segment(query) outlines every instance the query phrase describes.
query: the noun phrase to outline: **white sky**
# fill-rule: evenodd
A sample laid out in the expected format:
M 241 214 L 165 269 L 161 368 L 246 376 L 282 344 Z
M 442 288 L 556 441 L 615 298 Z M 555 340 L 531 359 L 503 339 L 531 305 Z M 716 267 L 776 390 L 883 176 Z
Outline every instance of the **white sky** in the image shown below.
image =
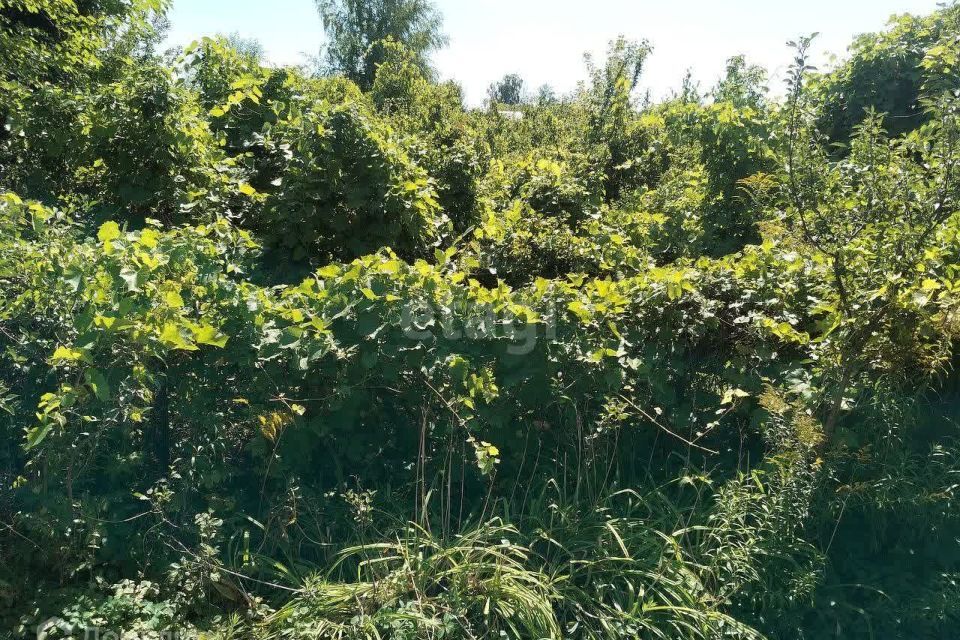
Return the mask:
M 688 67 L 707 90 L 723 72 L 726 58 L 743 53 L 751 63 L 763 65 L 771 72 L 771 88 L 778 92 L 790 54 L 784 42 L 817 31 L 821 33 L 816 46 L 820 65 L 827 63 L 827 53 L 842 54 L 854 35 L 881 29 L 893 13 L 928 14 L 937 8 L 937 0 L 808 0 L 794 3 L 781 0 L 590 0 L 434 0 L 445 17 L 444 27 L 451 44 L 434 56 L 442 77 L 457 79 L 464 87 L 470 104 L 482 103 L 489 83 L 509 72 L 521 73 L 530 89 L 549 82 L 560 94 L 571 90 L 585 76 L 583 54 L 588 51 L 601 56 L 608 41 L 621 33 L 629 38 L 650 40 L 654 48 L 640 84 L 659 98 L 678 87 Z M 263 44 L 269 60 L 277 64 L 297 64 L 317 52 L 324 39 L 323 31 L 312 0 L 174 0 L 168 45 L 184 45 L 204 35 L 235 33 Z

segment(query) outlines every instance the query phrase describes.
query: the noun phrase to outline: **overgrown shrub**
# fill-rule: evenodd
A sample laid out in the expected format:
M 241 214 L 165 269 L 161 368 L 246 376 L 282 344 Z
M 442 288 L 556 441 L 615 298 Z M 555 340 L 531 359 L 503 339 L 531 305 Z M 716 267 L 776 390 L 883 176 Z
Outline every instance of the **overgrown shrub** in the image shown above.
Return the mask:
M 957 100 L 955 5 L 924 19 L 902 18 L 889 33 L 860 40 L 849 63 L 823 77 L 809 69 L 810 37 L 796 42 L 784 98 L 768 95 L 763 71 L 733 57 L 720 83 L 704 97 L 687 81 L 681 94 L 657 105 L 635 95 L 649 45 L 618 39 L 575 94 L 468 110 L 458 85 L 433 81 L 420 50 L 379 35 L 365 51 L 345 32 L 338 41 L 364 91 L 350 80 L 264 65 L 251 45 L 220 38 L 203 40 L 174 61 L 159 57 L 146 19 L 159 4 L 0 2 L 0 52 L 10 57 L 0 111 L 0 325 L 0 625 L 14 638 L 84 633 L 93 628 L 152 638 L 169 631 L 209 638 L 687 638 L 947 638 L 957 624 L 957 342 L 960 331 L 960 107 Z M 907 86 L 874 84 L 916 61 L 921 68 Z M 892 105 L 893 116 L 845 111 L 856 101 Z M 360 5 L 333 13 L 327 25 L 347 26 Z

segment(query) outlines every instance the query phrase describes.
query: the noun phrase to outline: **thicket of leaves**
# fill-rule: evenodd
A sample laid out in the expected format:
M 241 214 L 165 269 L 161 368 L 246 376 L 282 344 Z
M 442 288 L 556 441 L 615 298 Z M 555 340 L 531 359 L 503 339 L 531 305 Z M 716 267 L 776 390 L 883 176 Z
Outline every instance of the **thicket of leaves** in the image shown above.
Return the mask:
M 0 2 L 0 51 L 7 61 L 0 100 L 0 455 L 0 619 L 11 637 L 31 637 L 51 615 L 61 620 L 47 637 L 104 628 L 149 638 L 174 628 L 188 637 L 323 638 L 949 638 L 960 622 L 956 341 L 960 335 L 960 84 L 956 5 L 922 18 L 898 18 L 885 33 L 858 39 L 848 60 L 822 75 L 807 64 L 810 38 L 795 42 L 785 98 L 769 98 L 763 71 L 733 57 L 725 76 L 705 98 L 692 89 L 656 105 L 634 100 L 650 45 L 616 39 L 605 61 L 588 61 L 589 80 L 572 95 L 464 108 L 459 86 L 433 81 L 420 56 L 392 37 L 375 42 L 375 63 L 347 71 L 363 82 L 264 65 L 255 51 L 217 37 L 160 57 L 151 28 L 162 3 Z

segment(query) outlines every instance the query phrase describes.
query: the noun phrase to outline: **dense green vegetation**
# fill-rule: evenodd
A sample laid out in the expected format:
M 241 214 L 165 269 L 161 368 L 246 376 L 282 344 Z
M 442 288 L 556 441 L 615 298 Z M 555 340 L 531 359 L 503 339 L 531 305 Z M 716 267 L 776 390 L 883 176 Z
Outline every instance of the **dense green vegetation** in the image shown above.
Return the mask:
M 46 637 L 112 632 L 131 637 L 406 639 L 565 638 L 954 638 L 960 625 L 960 389 L 954 348 L 960 335 L 960 4 L 924 17 L 896 17 L 884 33 L 861 36 L 833 71 L 809 67 L 810 37 L 790 44 L 787 92 L 770 92 L 764 70 L 732 57 L 725 76 L 706 94 L 691 85 L 659 104 L 634 99 L 651 45 L 618 38 L 573 95 L 528 94 L 519 75 L 493 83 L 484 109 L 466 109 L 458 84 L 435 80 L 428 54 L 443 43 L 438 12 L 425 0 L 323 0 L 317 4 L 330 38 L 320 71 L 268 66 L 254 44 L 216 36 L 176 52 L 159 53 L 163 0 L 0 0 L 0 635 L 7 637 Z

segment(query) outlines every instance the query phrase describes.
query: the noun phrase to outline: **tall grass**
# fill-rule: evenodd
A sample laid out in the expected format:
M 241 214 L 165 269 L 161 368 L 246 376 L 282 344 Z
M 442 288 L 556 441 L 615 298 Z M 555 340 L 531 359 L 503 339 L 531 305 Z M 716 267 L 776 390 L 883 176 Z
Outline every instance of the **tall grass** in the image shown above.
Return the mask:
M 666 639 L 760 638 L 760 633 L 724 612 L 725 599 L 709 589 L 710 568 L 697 562 L 685 539 L 691 530 L 682 526 L 691 515 L 672 507 L 670 497 L 658 489 L 645 496 L 633 490 L 617 492 L 596 503 L 561 503 L 549 501 L 547 492 L 532 499 L 528 514 L 513 527 L 498 519 L 475 525 L 449 540 L 440 539 L 423 526 L 410 524 L 392 540 L 359 545 L 344 549 L 331 569 L 305 579 L 296 596 L 265 621 L 264 629 L 268 637 L 359 639 L 400 638 L 449 638 L 612 639 L 629 637 Z

